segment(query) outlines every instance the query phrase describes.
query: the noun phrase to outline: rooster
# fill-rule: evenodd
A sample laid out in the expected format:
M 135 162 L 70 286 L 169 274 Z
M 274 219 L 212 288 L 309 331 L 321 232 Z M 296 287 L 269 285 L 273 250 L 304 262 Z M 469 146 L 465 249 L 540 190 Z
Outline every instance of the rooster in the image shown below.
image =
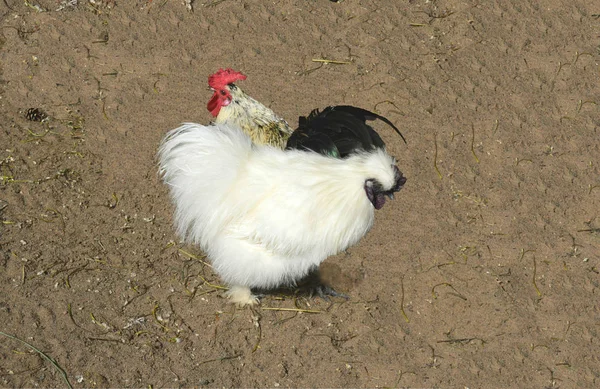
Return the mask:
M 234 82 L 247 79 L 246 75 L 229 68 L 221 69 L 209 77 L 209 86 L 214 92 L 207 105 L 207 109 L 215 117 L 214 124 L 233 124 L 238 126 L 257 144 L 266 144 L 281 148 L 287 147 L 288 140 L 294 132 L 286 121 L 277 115 L 273 111 L 242 91 Z M 380 119 L 389 125 L 407 142 L 396 126 L 384 117 L 363 109 L 350 106 L 337 106 L 326 108 L 316 121 L 318 123 L 326 122 L 331 123 L 338 118 L 344 122 L 349 115 L 362 118 L 362 121 Z M 309 117 L 299 119 L 311 121 L 320 113 L 314 110 Z M 307 130 L 300 122 L 300 129 Z M 318 135 L 316 139 L 311 137 L 311 141 L 321 138 Z
M 293 131 L 285 120 L 277 115 L 269 108 L 249 96 L 233 83 L 237 81 L 246 79 L 245 75 L 230 69 L 221 69 L 209 77 L 209 86 L 214 92 L 207 105 L 207 109 L 215 117 L 214 124 L 233 124 L 238 126 L 257 144 L 266 144 L 281 148 L 285 147 L 287 140 Z
M 266 290 L 295 283 L 317 267 L 329 256 L 337 254 L 358 242 L 373 227 L 375 210 L 381 209 L 387 200 L 402 188 L 406 180 L 396 165 L 395 159 L 388 154 L 379 135 L 365 123 L 364 117 L 351 115 L 330 107 L 319 113 L 315 111 L 307 118 L 302 118 L 300 127 L 288 141 L 286 150 L 266 145 L 254 145 L 248 134 L 234 124 L 216 124 L 208 126 L 187 123 L 169 132 L 161 144 L 158 155 L 161 176 L 169 188 L 175 207 L 174 221 L 178 234 L 188 241 L 199 245 L 206 253 L 215 271 L 229 287 L 227 294 L 231 302 L 241 305 L 253 305 L 259 301 L 251 289 Z

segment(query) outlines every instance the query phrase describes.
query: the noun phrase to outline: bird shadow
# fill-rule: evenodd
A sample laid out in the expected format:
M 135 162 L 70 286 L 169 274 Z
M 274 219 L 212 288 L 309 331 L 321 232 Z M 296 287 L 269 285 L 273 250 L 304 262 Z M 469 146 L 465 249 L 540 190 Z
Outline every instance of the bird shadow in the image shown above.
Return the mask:
M 253 293 L 260 296 L 277 296 L 285 298 L 296 298 L 301 297 L 309 299 L 314 299 L 319 298 L 330 303 L 331 297 L 340 298 L 348 301 L 350 297 L 343 293 L 337 291 L 324 280 L 318 267 L 293 285 L 288 285 L 270 289 L 252 289 Z

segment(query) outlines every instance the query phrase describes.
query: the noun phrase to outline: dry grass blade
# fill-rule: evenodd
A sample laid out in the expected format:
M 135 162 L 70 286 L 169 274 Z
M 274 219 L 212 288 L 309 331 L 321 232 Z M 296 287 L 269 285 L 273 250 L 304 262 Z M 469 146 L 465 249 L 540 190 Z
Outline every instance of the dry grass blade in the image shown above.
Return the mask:
M 216 0 L 214 1 L 213 1 L 204 5 L 204 7 L 208 8 L 209 7 L 215 6 L 225 1 L 226 0 Z
M 597 105 L 598 105 L 595 101 L 587 100 L 588 101 L 579 100 L 577 108 L 577 113 L 579 113 L 584 105 L 588 104 Z
M 542 294 L 537 285 L 536 281 L 536 277 L 537 267 L 535 255 L 533 257 L 533 271 L 532 282 L 537 293 L 539 297 L 542 297 Z
M 450 343 L 454 344 L 458 343 L 463 344 L 467 344 L 471 342 L 476 340 L 480 341 L 483 346 L 486 342 L 486 341 L 480 338 L 474 337 L 472 338 L 464 338 L 454 339 L 440 340 L 436 342 L 439 343 Z
M 258 333 L 257 340 L 252 350 L 252 353 L 256 352 L 259 348 L 262 337 L 262 331 L 261 318 L 262 318 L 260 314 L 254 310 L 251 311 L 253 312 L 252 319 L 253 323 L 258 330 Z
M 199 257 L 195 255 L 184 250 L 185 249 L 178 248 L 178 251 L 182 254 L 192 259 L 197 260 L 203 264 L 207 266 L 212 268 L 212 265 L 209 263 L 203 260 Z M 205 257 L 206 256 L 202 257 L 205 258 Z
M 225 290 L 229 290 L 229 288 L 227 287 L 222 286 L 210 283 L 210 282 L 206 280 L 207 279 L 200 275 L 198 275 L 199 278 L 203 280 L 204 284 L 205 284 L 215 289 Z
M 455 295 L 465 301 L 467 300 L 467 298 L 457 291 L 452 284 L 445 282 L 442 283 L 437 284 L 432 288 L 431 292 L 434 299 L 436 299 L 439 297 L 438 296 L 435 291 L 436 288 L 440 286 L 446 286 L 452 289 L 455 293 Z
M 310 313 L 316 314 L 317 313 L 323 313 L 323 311 L 315 310 L 311 310 L 295 308 L 277 308 L 265 307 L 260 308 L 263 310 L 280 311 L 289 311 L 293 312 Z
M 241 354 L 236 354 L 234 355 L 221 357 L 219 358 L 215 358 L 203 361 L 198 363 L 198 365 L 202 365 L 203 364 L 212 362 L 228 360 L 237 358 L 243 355 Z
M 444 178 L 443 177 L 437 165 L 438 148 L 437 141 L 437 133 L 434 133 L 434 167 L 440 179 Z
M 406 322 L 409 323 L 410 321 L 410 320 L 405 312 L 404 308 L 404 304 L 405 294 L 403 280 L 404 277 L 402 277 L 401 280 L 401 292 L 402 292 L 401 296 L 400 309 L 403 316 Z
M 535 255 L 533 255 L 533 269 L 532 282 L 535 289 L 539 297 L 542 297 L 542 294 L 537 285 L 536 281 L 537 265 Z M 534 252 L 536 250 L 529 250 L 521 249 L 521 255 L 519 259 L 520 262 L 524 257 L 526 253 L 530 252 Z
M 71 320 L 75 326 L 87 332 L 92 332 L 78 324 L 75 320 L 72 311 L 72 307 L 71 303 L 69 303 L 67 308 L 67 312 Z
M 475 136 L 475 129 L 473 123 L 472 125 L 472 132 L 471 149 L 472 153 L 477 163 L 481 162 L 480 161 L 475 152 L 474 146 Z
M 42 357 L 52 364 L 55 368 L 62 376 L 67 386 L 71 389 L 73 388 L 69 381 L 66 372 L 58 364 L 55 360 L 34 346 L 27 342 L 21 339 L 11 335 L 5 333 L 0 330 L 0 334 L 11 339 L 16 340 L 20 342 L 31 349 L 36 352 Z
M 585 232 L 596 233 L 600 233 L 600 228 L 587 228 L 589 229 L 585 229 L 577 230 L 577 232 Z M 590 192 L 591 194 L 591 189 Z
M 316 62 L 326 64 L 336 64 L 340 65 L 345 64 L 349 64 L 352 62 L 346 61 L 333 60 L 323 59 L 312 59 L 312 62 Z

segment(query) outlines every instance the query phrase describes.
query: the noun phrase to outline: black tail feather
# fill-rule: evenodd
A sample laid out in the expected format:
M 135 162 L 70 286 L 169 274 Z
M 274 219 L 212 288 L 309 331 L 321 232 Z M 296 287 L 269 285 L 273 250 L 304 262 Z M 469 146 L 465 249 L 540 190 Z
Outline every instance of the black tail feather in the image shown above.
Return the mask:
M 402 134 L 387 118 L 364 109 L 351 106 L 335 106 L 326 108 L 322 111 L 314 110 L 307 117 L 299 117 L 299 127 L 292 134 L 287 143 L 286 149 L 304 149 L 339 158 L 343 158 L 359 150 L 369 150 L 385 147 L 385 143 L 373 128 L 365 122 L 372 120 L 379 119 L 389 125 L 406 141 Z
M 341 110 L 350 113 L 355 116 L 363 118 L 364 121 L 370 120 L 374 120 L 378 119 L 382 121 L 392 127 L 397 134 L 401 137 L 405 144 L 407 143 L 406 139 L 400 131 L 390 120 L 385 117 L 370 111 L 357 107 L 344 105 L 332 107 L 338 111 Z

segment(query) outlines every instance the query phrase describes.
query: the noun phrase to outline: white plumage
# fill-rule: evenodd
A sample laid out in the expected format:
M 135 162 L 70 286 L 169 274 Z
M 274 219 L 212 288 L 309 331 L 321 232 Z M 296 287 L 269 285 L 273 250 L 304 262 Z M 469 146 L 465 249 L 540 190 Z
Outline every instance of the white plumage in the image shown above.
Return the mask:
M 175 207 L 174 222 L 178 233 L 188 241 L 199 245 L 205 251 L 215 270 L 231 288 L 229 294 L 232 301 L 242 305 L 256 303 L 256 298 L 250 293 L 250 288 L 270 288 L 293 283 L 305 275 L 329 256 L 339 253 L 360 240 L 372 227 L 374 219 L 374 206 L 365 193 L 366 180 L 376 180 L 385 191 L 394 188 L 398 180 L 393 158 L 382 149 L 356 153 L 345 159 L 336 159 L 311 152 L 254 145 L 239 127 L 224 125 L 205 126 L 189 122 L 167 134 L 160 147 L 159 154 L 160 171 L 164 181 L 168 184 Z

